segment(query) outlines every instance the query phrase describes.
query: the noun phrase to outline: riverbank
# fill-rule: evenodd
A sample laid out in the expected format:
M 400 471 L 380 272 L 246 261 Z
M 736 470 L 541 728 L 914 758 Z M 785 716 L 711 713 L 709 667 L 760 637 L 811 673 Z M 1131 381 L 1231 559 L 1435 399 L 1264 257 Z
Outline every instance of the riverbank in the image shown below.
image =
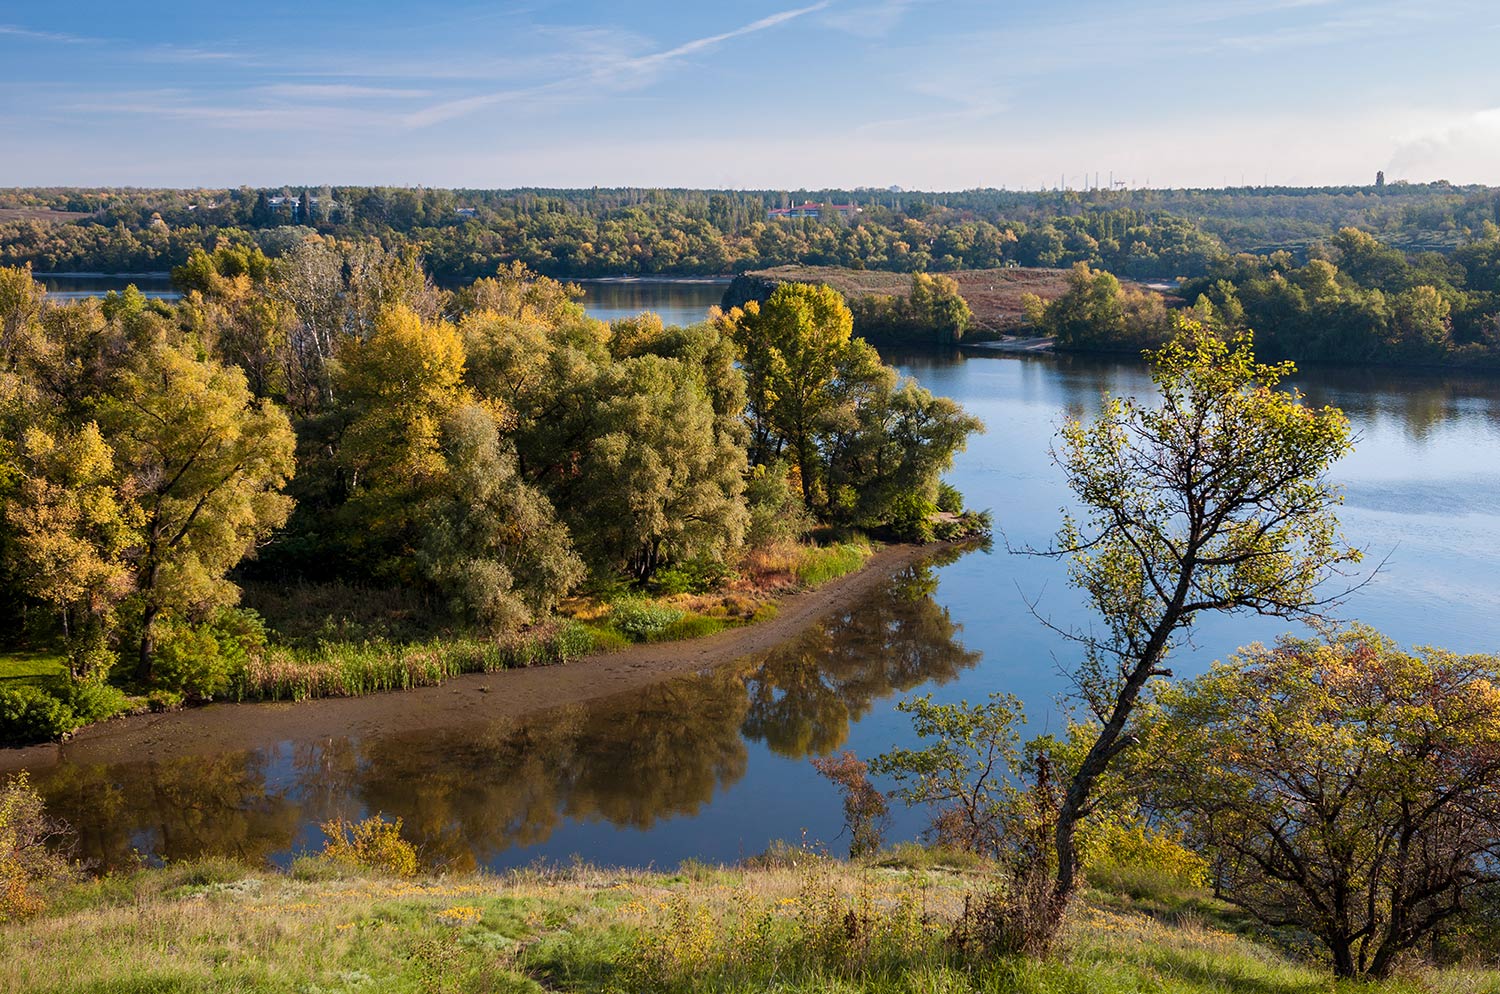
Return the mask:
M 973 331 L 965 335 L 1004 336 L 1023 334 L 1029 327 L 1024 302 L 1028 294 L 1050 302 L 1068 292 L 1070 271 L 1065 269 L 1012 267 L 995 269 L 949 271 L 940 274 L 954 280 L 973 315 Z M 789 265 L 745 272 L 745 277 L 771 284 L 783 282 L 820 283 L 829 285 L 849 299 L 872 296 L 904 296 L 911 291 L 913 274 L 826 266 Z M 1131 281 L 1125 280 L 1121 284 L 1136 287 Z
M 796 991 L 812 994 L 865 990 L 1013 994 L 1329 994 L 1412 994 L 1423 991 L 1494 991 L 1500 983 L 1495 970 L 1410 967 L 1395 981 L 1341 985 L 1317 960 L 1259 940 L 1250 924 L 1207 891 L 1107 878 L 1079 900 L 1056 955 L 1039 960 L 990 952 L 977 940 L 985 925 L 971 913 L 991 885 L 988 866 L 908 847 L 866 862 L 846 863 L 792 848 L 735 867 L 685 863 L 676 873 L 535 867 L 500 875 L 388 875 L 306 856 L 286 875 L 219 860 L 149 869 L 54 890 L 50 909 L 0 930 L 0 988 L 15 994 L 80 994 L 85 991 L 188 992 L 380 991 L 384 994 L 574 991 Z
M 531 715 L 553 708 L 595 701 L 774 648 L 825 616 L 852 607 L 897 571 L 956 547 L 957 542 L 922 545 L 888 545 L 874 552 L 858 569 L 808 589 L 781 596 L 774 616 L 702 637 L 673 642 L 644 643 L 613 651 L 595 652 L 561 666 L 543 666 L 455 676 L 439 684 L 401 692 L 352 697 L 325 697 L 295 702 L 212 704 L 173 712 L 131 715 L 81 729 L 66 741 L 0 751 L 0 771 L 44 770 L 62 762 L 105 763 L 265 747 L 283 741 L 460 727 Z

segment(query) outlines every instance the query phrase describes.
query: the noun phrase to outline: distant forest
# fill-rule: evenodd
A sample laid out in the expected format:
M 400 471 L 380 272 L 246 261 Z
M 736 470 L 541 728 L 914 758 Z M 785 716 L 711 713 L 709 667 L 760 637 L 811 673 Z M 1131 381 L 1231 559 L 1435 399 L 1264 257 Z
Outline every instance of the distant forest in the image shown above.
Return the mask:
M 902 272 L 933 272 L 1018 266 L 1066 267 L 1081 262 L 1132 279 L 1201 278 L 1232 254 L 1290 252 L 1300 263 L 1342 228 L 1356 227 L 1405 252 L 1452 252 L 1500 221 L 1500 191 L 1484 187 L 1399 183 L 1361 187 L 1023 192 L 997 190 L 933 193 L 882 190 L 757 192 L 665 189 L 461 190 L 366 187 L 164 190 L 128 189 L 13 189 L 0 191 L 0 265 L 31 265 L 36 272 L 161 272 L 184 263 L 195 248 L 213 249 L 220 241 L 257 245 L 274 258 L 313 231 L 342 240 L 378 239 L 387 248 L 417 245 L 431 274 L 442 283 L 467 282 L 516 261 L 557 279 L 621 275 L 709 275 L 797 263 Z M 771 217 L 771 209 L 808 204 L 845 206 L 800 217 Z

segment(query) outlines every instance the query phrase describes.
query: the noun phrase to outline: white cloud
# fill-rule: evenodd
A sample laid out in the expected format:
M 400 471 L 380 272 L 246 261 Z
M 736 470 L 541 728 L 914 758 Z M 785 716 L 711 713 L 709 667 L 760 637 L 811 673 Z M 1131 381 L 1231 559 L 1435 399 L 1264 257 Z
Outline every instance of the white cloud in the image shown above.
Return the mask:
M 1430 114 L 1427 119 L 1435 122 L 1409 130 L 1396 141 L 1388 166 L 1389 178 L 1444 178 L 1457 183 L 1479 182 L 1500 183 L 1500 108 L 1486 108 L 1458 114 Z

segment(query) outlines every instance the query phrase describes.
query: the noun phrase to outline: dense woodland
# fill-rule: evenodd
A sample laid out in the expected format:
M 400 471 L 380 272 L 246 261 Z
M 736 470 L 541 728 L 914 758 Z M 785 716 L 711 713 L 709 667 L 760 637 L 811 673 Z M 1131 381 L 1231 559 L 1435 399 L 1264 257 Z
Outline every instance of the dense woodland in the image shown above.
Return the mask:
M 183 263 L 194 247 L 212 248 L 220 235 L 254 241 L 273 256 L 312 230 L 342 238 L 375 236 L 388 246 L 408 242 L 419 245 L 439 283 L 490 275 L 498 264 L 519 261 L 551 277 L 642 274 L 717 274 L 795 263 L 903 271 L 978 269 L 1007 265 L 1068 266 L 1081 261 L 1134 279 L 1197 276 L 1223 253 L 1290 250 L 1299 255 L 1344 227 L 1356 226 L 1406 250 L 1457 248 L 1487 222 L 1500 222 L 1500 194 L 1487 188 L 1397 184 L 1375 187 L 1198 190 L 978 191 L 939 193 L 874 191 L 479 190 L 343 187 L 216 190 L 144 190 L 16 189 L 0 192 L 0 210 L 15 218 L 0 224 L 0 265 L 31 263 L 36 271 L 158 272 Z M 859 214 L 772 220 L 768 209 L 806 202 L 857 205 Z
M 253 245 L 194 252 L 173 274 L 186 296 L 172 305 L 129 291 L 94 300 L 54 304 L 24 269 L 0 269 L 0 550 L 0 609 L 23 645 L 60 647 L 72 678 L 53 700 L 29 687 L 1 692 L 0 723 L 18 736 L 67 722 L 119 704 L 114 687 L 208 698 L 234 692 L 245 660 L 278 635 L 237 605 L 243 581 L 399 590 L 431 616 L 431 630 L 493 635 L 547 624 L 557 601 L 579 588 L 713 587 L 750 549 L 799 540 L 816 528 L 930 539 L 940 504 L 959 511 L 938 477 L 980 422 L 894 373 L 852 329 L 844 299 L 827 287 L 795 286 L 691 328 L 665 327 L 652 315 L 607 324 L 584 317 L 575 289 L 514 265 L 451 293 L 435 287 L 413 251 L 311 236 L 273 260 Z
M 250 246 L 273 262 L 297 253 L 312 235 L 388 254 L 415 256 L 437 285 L 457 287 L 516 263 L 549 277 L 725 274 L 794 263 L 919 274 L 972 269 L 1085 266 L 1069 299 L 1031 317 L 1065 347 L 1134 350 L 1164 341 L 1170 330 L 1166 302 L 1120 288 L 1118 280 L 1183 280 L 1181 295 L 1209 323 L 1259 331 L 1265 354 L 1312 360 L 1485 364 L 1495 362 L 1500 323 L 1500 193 L 1488 188 L 1398 184 L 1347 188 L 1024 192 L 985 190 L 943 194 L 879 191 L 755 192 L 627 189 L 490 191 L 343 187 L 217 190 L 0 190 L 0 265 L 31 265 L 35 272 L 147 272 L 179 268 L 224 244 Z M 952 344 L 969 322 L 943 284 L 916 286 L 910 299 L 854 303 L 860 333 L 875 340 Z M 769 217 L 770 208 L 809 201 L 859 206 L 859 212 L 790 219 Z
M 1500 364 L 1500 228 L 1486 221 L 1470 239 L 1450 253 L 1402 251 L 1357 228 L 1344 228 L 1312 249 L 1301 263 L 1289 253 L 1224 256 L 1212 263 L 1204 275 L 1185 281 L 1177 292 L 1199 320 L 1228 334 L 1253 329 L 1264 355 L 1309 360 L 1488 366 Z M 1157 295 L 1123 287 L 1113 274 L 1078 263 L 1071 274 L 1069 292 L 1052 302 L 1030 301 L 1032 324 L 1067 348 L 1137 350 L 1162 343 L 1172 334 L 1173 316 L 1167 302 Z

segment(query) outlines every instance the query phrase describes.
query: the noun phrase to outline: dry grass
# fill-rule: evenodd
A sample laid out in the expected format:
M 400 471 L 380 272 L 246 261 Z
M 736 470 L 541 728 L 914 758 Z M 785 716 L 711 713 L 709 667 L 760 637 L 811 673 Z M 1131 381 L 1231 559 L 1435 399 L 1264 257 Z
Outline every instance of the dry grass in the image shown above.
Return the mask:
M 1067 292 L 1067 269 L 1005 268 L 985 270 L 968 270 L 943 273 L 958 282 L 960 292 L 972 311 L 977 329 L 991 333 L 1012 334 L 1027 325 L 1022 301 L 1025 295 L 1033 294 L 1049 302 Z M 826 283 L 848 297 L 881 296 L 905 296 L 911 289 L 911 274 L 827 267 L 790 265 L 755 271 L 748 275 L 788 281 Z M 1135 289 L 1144 289 L 1137 284 L 1121 281 Z

